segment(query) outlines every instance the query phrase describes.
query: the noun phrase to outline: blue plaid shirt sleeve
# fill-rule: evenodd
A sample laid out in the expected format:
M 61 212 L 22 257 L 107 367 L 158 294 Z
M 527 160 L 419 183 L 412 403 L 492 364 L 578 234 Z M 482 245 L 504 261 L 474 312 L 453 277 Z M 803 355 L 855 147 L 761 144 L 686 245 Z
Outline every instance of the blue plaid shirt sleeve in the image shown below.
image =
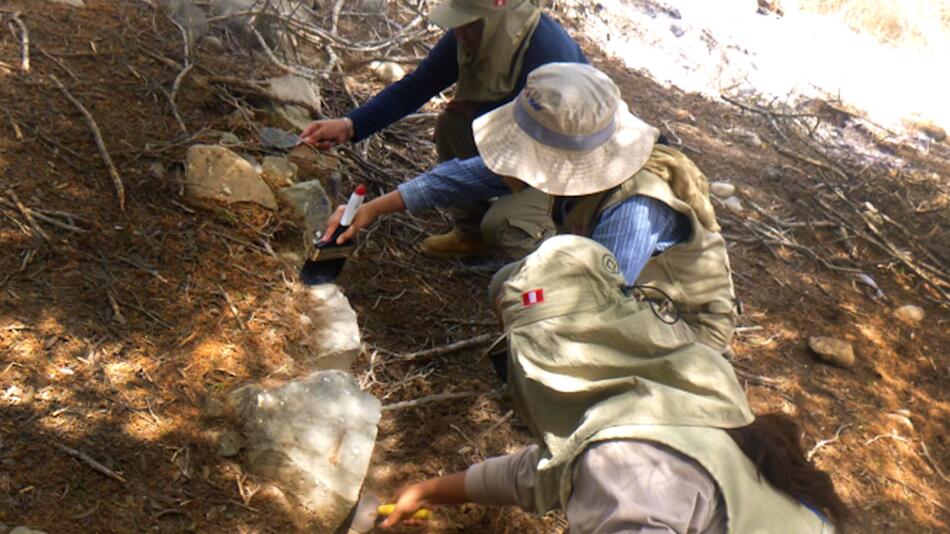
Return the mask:
M 500 177 L 490 171 L 479 156 L 465 160 L 452 160 L 441 163 L 429 171 L 399 185 L 398 189 L 409 213 L 418 213 L 439 207 L 444 208 L 463 203 L 506 195 L 512 193 Z

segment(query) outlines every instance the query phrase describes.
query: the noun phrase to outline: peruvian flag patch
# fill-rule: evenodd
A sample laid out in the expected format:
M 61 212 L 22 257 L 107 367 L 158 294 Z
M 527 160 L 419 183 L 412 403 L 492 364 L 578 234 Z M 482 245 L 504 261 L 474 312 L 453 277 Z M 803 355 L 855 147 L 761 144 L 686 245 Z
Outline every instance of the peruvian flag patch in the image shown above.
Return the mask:
M 539 288 L 522 293 L 523 305 L 526 307 L 541 303 L 544 301 L 543 290 Z

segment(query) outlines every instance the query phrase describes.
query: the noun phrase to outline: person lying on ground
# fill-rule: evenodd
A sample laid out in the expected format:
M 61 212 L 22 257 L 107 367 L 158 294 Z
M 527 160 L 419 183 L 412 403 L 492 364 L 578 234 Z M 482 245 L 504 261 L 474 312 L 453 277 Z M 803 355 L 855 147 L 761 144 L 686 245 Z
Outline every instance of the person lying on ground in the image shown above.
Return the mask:
M 634 297 L 609 250 L 589 239 L 565 234 L 545 241 L 538 250 L 516 264 L 494 297 L 507 335 L 509 388 L 515 413 L 539 442 L 518 452 L 486 460 L 457 473 L 410 485 L 399 492 L 394 511 L 382 525 L 389 528 L 424 505 L 473 503 L 519 507 L 538 514 L 559 508 L 565 512 L 571 533 L 686 533 L 787 534 L 830 533 L 847 518 L 848 510 L 835 491 L 831 478 L 804 458 L 796 423 L 785 414 L 769 414 L 754 419 L 731 365 L 711 348 L 691 340 L 675 322 L 671 324 L 648 302 Z
M 459 199 L 476 200 L 533 189 L 552 196 L 553 218 L 563 232 L 587 236 L 607 247 L 619 261 L 619 268 L 628 282 L 650 287 L 651 296 L 671 299 L 699 340 L 720 351 L 725 351 L 734 333 L 736 303 L 729 259 L 709 197 L 707 179 L 691 161 L 675 149 L 655 143 L 659 132 L 630 113 L 611 79 L 591 65 L 554 63 L 540 67 L 530 74 L 525 88 L 517 99 L 475 121 L 475 138 L 482 156 L 467 160 L 446 162 L 362 206 L 351 225 L 337 240 L 342 243 L 385 213 L 407 210 L 415 214 L 435 207 L 453 206 Z M 501 246 L 518 238 L 501 235 L 525 235 L 518 221 L 504 219 L 482 226 L 489 241 Z M 326 235 L 333 235 L 343 211 L 338 210 L 330 219 Z
M 348 141 L 360 141 L 415 111 L 440 92 L 455 84 L 455 97 L 438 117 L 435 129 L 435 142 L 439 161 L 470 158 L 478 154 L 472 132 L 471 120 L 513 99 L 524 87 L 528 73 L 542 65 L 553 62 L 587 62 L 580 48 L 563 29 L 529 0 L 443 0 L 430 14 L 431 21 L 448 30 L 415 70 L 342 118 L 312 122 L 301 134 L 303 141 L 324 149 Z M 470 203 L 458 203 L 451 211 L 455 226 L 449 233 L 429 237 L 423 241 L 423 250 L 435 257 L 450 257 L 485 254 L 489 250 L 481 236 L 482 222 L 488 212 L 520 222 L 535 237 L 511 246 L 519 246 L 526 253 L 536 247 L 540 239 L 555 232 L 547 214 L 548 198 L 535 191 L 507 198 L 496 206 L 486 200 Z

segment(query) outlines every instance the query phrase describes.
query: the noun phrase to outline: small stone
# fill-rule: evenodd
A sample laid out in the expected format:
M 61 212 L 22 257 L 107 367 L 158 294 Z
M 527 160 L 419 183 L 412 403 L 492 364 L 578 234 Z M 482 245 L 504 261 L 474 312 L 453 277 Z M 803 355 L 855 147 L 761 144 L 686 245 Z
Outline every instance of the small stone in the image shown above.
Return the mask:
M 289 215 L 290 220 L 303 230 L 303 248 L 308 255 L 313 243 L 313 237 L 316 231 L 324 231 L 332 211 L 332 206 L 330 200 L 320 182 L 316 180 L 312 180 L 285 187 L 278 190 L 278 195 L 281 204 L 285 209 L 280 213 Z
M 898 410 L 898 412 L 890 413 L 886 414 L 887 418 L 906 428 L 907 430 L 912 431 L 915 429 L 913 423 L 909 417 L 909 411 L 906 415 L 899 412 L 907 412 L 906 410 Z
M 710 184 L 710 192 L 717 197 L 724 199 L 727 199 L 735 194 L 736 188 L 733 184 L 726 182 L 714 182 Z
M 320 87 L 312 81 L 302 77 L 290 74 L 284 76 L 270 79 L 269 84 L 271 92 L 275 94 L 279 99 L 305 103 L 319 111 L 321 104 Z
M 894 310 L 894 316 L 905 323 L 912 324 L 920 323 L 926 316 L 925 312 L 921 307 L 914 305 L 903 305 Z
M 406 75 L 405 69 L 399 64 L 392 62 L 381 62 L 375 61 L 369 64 L 369 68 L 383 83 L 390 84 L 400 80 Z
M 853 366 L 855 358 L 853 347 L 850 343 L 839 339 L 827 337 L 814 336 L 809 338 L 808 344 L 810 349 L 821 359 L 829 363 L 846 368 Z
M 46 534 L 46 532 L 25 526 L 18 526 L 9 532 L 9 534 Z
M 269 187 L 259 175 L 252 164 L 231 150 L 224 147 L 205 145 L 194 145 L 188 149 L 186 159 L 186 177 L 185 182 L 186 192 L 194 198 L 218 200 L 230 204 L 240 202 L 252 202 L 276 211 L 278 206 L 275 198 Z
M 297 165 L 282 157 L 266 156 L 262 164 L 262 176 L 267 183 L 273 188 L 278 190 L 293 185 L 297 175 L 298 169 Z
M 204 408 L 204 414 L 208 417 L 215 418 L 224 415 L 226 408 L 224 403 L 218 399 L 214 398 L 209 398 L 206 402 Z
M 215 36 L 211 35 L 206 35 L 200 39 L 199 44 L 200 45 L 209 51 L 213 53 L 219 54 L 225 52 L 225 47 L 223 41 L 219 38 Z
M 739 128 L 734 128 L 728 131 L 734 139 L 735 138 L 740 142 L 751 148 L 763 148 L 764 143 L 759 135 L 755 132 Z
M 673 35 L 678 38 L 683 36 L 685 34 L 685 30 L 680 26 L 677 24 L 671 24 L 670 26 L 670 30 Z
M 768 179 L 774 182 L 782 181 L 783 174 L 781 170 L 777 168 L 772 166 L 768 166 L 764 171 L 764 176 Z
M 245 440 L 239 433 L 231 429 L 225 429 L 218 438 L 218 443 L 217 454 L 222 457 L 232 457 L 237 455 L 245 445 Z
M 736 214 L 739 214 L 743 212 L 744 208 L 739 198 L 734 196 L 731 196 L 724 201 L 725 207 L 730 211 Z
M 312 121 L 309 111 L 302 107 L 294 105 L 289 105 L 269 104 L 261 117 L 262 121 L 274 127 L 288 131 L 303 131 Z
M 162 181 L 167 177 L 167 171 L 164 165 L 160 162 L 153 162 L 148 168 L 148 172 L 150 176 L 157 180 Z
M 54 3 L 57 3 L 67 5 L 73 7 L 80 8 L 84 8 L 85 6 L 84 0 L 50 0 Z M 27 528 L 25 527 L 17 527 L 20 528 Z

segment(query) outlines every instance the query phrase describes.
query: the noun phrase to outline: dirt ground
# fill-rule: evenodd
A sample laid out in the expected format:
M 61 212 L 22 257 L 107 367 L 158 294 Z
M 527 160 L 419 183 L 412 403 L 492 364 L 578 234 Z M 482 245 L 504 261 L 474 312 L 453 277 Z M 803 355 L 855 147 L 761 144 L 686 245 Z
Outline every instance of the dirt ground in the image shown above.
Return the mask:
M 0 14 L 20 9 L 31 39 L 31 71 L 21 72 L 20 42 L 11 31 L 0 32 L 0 465 L 0 523 L 57 532 L 286 532 L 294 521 L 261 482 L 242 472 L 240 463 L 216 456 L 212 423 L 202 413 L 208 399 L 249 381 L 304 375 L 288 347 L 296 336 L 280 303 L 296 277 L 296 264 L 285 254 L 297 242 L 277 218 L 256 208 L 188 204 L 182 196 L 179 170 L 189 144 L 214 141 L 213 129 L 236 133 L 249 153 L 261 154 L 249 116 L 234 114 L 236 104 L 251 110 L 256 102 L 237 91 L 185 79 L 175 100 L 188 132 L 182 132 L 167 101 L 183 58 L 180 33 L 164 16 L 141 1 L 86 0 L 85 10 L 33 0 L 0 1 Z M 946 532 L 949 528 L 950 327 L 946 299 L 907 264 L 935 279 L 924 263 L 947 273 L 950 149 L 946 141 L 923 150 L 880 142 L 895 155 L 892 165 L 865 166 L 847 154 L 827 157 L 806 142 L 784 137 L 776 116 L 663 88 L 603 57 L 594 43 L 582 43 L 590 57 L 616 80 L 635 113 L 664 130 L 712 179 L 735 182 L 747 210 L 737 215 L 719 208 L 744 312 L 732 355 L 756 413 L 781 410 L 800 420 L 805 447 L 832 478 L 856 516 L 853 532 Z M 480 459 L 517 450 L 529 437 L 494 392 L 501 386 L 479 347 L 406 362 L 397 355 L 498 331 L 483 294 L 495 263 L 444 262 L 425 258 L 417 248 L 422 235 L 445 228 L 444 215 L 388 217 L 366 234 L 339 281 L 359 315 L 366 349 L 352 371 L 385 404 L 443 392 L 475 392 L 476 396 L 385 412 L 367 485 L 385 495 L 406 482 L 459 470 Z M 431 164 L 431 118 L 408 120 L 367 142 L 366 159 L 384 174 L 347 162 L 343 168 L 347 186 L 366 180 L 375 195 Z M 561 532 L 566 524 L 557 514 L 539 518 L 518 511 L 467 506 L 440 509 L 428 532 Z M 261 79 L 280 73 L 267 60 L 219 56 L 198 48 L 195 72 Z M 53 74 L 93 115 L 126 188 L 126 209 L 120 211 L 112 182 L 83 119 L 50 78 Z M 849 370 L 818 363 L 806 347 L 812 335 L 834 336 L 853 343 L 858 362 Z M 347 66 L 349 91 L 361 102 L 382 86 L 355 62 Z M 337 76 L 323 89 L 329 115 L 346 110 L 348 96 Z M 903 303 L 923 306 L 927 317 L 916 326 L 899 322 L 891 311 Z M 62 445 L 86 453 L 123 480 L 109 478 L 64 452 Z M 877 300 L 844 266 L 871 275 L 885 295 Z M 868 201 L 882 214 L 876 236 L 864 219 Z M 753 147 L 730 135 L 738 129 L 756 132 L 763 142 Z M 13 198 L 25 207 L 60 223 L 30 222 Z M 399 52 L 418 56 L 423 50 L 413 43 Z

